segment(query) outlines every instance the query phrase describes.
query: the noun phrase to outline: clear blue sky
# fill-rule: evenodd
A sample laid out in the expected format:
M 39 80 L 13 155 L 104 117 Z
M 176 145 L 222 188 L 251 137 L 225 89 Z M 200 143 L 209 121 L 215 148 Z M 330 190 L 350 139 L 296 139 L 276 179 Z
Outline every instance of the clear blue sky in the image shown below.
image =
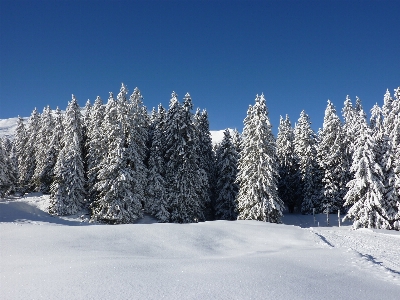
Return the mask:
M 348 93 L 354 102 L 357 95 L 362 99 L 365 110 L 369 111 L 375 102 L 381 105 L 386 88 L 392 90 L 400 85 L 400 1 L 158 1 L 1 1 L 0 8 L 0 68 L 0 118 L 29 115 L 35 106 L 41 111 L 46 106 L 65 108 L 73 93 L 82 107 L 88 98 L 93 102 L 98 94 L 106 102 L 110 90 L 116 95 L 123 81 L 131 93 L 137 85 L 143 94 L 145 104 L 149 110 L 160 102 L 167 108 L 172 90 L 176 91 L 181 100 L 187 91 L 191 94 L 195 107 L 207 108 L 209 114 L 211 130 L 237 127 L 241 132 L 248 105 L 253 104 L 256 93 L 264 92 L 275 132 L 279 122 L 279 115 L 289 114 L 293 125 L 303 108 L 310 116 L 315 130 L 321 127 L 327 100 L 331 100 L 339 112 Z

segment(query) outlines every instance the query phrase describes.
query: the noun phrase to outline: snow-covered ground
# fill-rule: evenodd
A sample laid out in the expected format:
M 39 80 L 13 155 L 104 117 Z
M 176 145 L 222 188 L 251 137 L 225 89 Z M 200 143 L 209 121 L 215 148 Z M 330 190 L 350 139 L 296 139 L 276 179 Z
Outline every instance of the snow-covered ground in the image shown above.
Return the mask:
M 284 215 L 283 224 L 273 224 L 254 221 L 217 221 L 194 224 L 158 224 L 149 215 L 136 224 L 124 225 L 96 225 L 83 221 L 86 217 L 75 216 L 64 218 L 50 216 L 45 211 L 49 198 L 36 193 L 20 198 L 0 199 L 0 299 L 400 299 L 400 232 L 379 230 L 351 230 L 349 224 L 337 227 L 337 216 L 331 215 L 329 228 L 324 215 L 317 215 L 315 223 L 312 216 Z

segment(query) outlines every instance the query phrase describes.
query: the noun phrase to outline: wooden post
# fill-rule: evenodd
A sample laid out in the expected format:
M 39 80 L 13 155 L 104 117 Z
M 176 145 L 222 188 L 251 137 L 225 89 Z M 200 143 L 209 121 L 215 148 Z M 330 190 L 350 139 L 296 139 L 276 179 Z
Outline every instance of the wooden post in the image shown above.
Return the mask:
M 340 208 L 338 211 L 338 220 L 339 228 L 341 226 L 340 221 Z
M 329 227 L 329 206 L 331 205 L 327 204 L 326 208 L 327 218 L 327 224 Z
M 315 216 L 315 208 L 313 208 L 313 214 L 314 226 L 316 221 Z

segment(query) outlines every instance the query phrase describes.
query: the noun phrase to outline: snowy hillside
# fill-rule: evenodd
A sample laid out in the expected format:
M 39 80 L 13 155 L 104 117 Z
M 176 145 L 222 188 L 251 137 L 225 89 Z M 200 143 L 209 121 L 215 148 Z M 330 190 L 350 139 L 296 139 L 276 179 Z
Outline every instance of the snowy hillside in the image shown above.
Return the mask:
M 18 119 L 19 118 L 15 117 L 14 118 L 4 119 L 0 119 L 0 138 L 3 137 L 13 138 L 17 124 Z M 223 134 L 224 130 L 219 130 L 217 131 L 210 131 L 212 139 L 213 144 L 216 144 L 221 142 L 223 138 Z M 29 118 L 25 117 L 27 118 L 23 118 L 25 121 Z M 233 130 L 229 129 L 232 134 Z
M 33 194 L 21 199 L 0 199 L 0 299 L 200 299 L 397 299 L 400 292 L 400 259 L 398 253 L 400 246 L 400 232 L 376 230 L 350 230 L 349 226 L 336 227 L 335 216 L 331 215 L 331 227 L 322 227 L 325 223 L 325 215 L 318 215 L 317 220 L 321 227 L 312 227 L 314 223 L 312 216 L 294 215 L 285 215 L 281 224 L 252 221 L 218 221 L 193 224 L 158 224 L 148 217 L 142 219 L 141 224 L 117 225 L 94 225 L 81 221 L 79 217 L 69 219 L 50 216 L 44 211 L 48 197 Z
M 15 118 L 4 119 L 0 119 L 0 138 L 3 137 L 13 138 L 15 131 L 17 125 L 18 117 L 13 117 Z

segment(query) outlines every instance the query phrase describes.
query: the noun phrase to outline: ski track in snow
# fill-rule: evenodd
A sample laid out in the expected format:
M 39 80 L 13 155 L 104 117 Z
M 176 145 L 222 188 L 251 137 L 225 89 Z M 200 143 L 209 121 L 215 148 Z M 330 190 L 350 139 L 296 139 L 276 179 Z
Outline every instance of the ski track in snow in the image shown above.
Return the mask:
M 316 235 L 318 243 L 323 246 L 333 248 L 342 248 L 353 254 L 353 256 L 350 263 L 356 267 L 368 271 L 372 271 L 371 273 L 380 278 L 400 285 L 400 233 L 386 230 L 364 229 L 353 230 L 348 226 L 340 228 L 327 228 L 321 227 L 308 229 L 312 233 Z

